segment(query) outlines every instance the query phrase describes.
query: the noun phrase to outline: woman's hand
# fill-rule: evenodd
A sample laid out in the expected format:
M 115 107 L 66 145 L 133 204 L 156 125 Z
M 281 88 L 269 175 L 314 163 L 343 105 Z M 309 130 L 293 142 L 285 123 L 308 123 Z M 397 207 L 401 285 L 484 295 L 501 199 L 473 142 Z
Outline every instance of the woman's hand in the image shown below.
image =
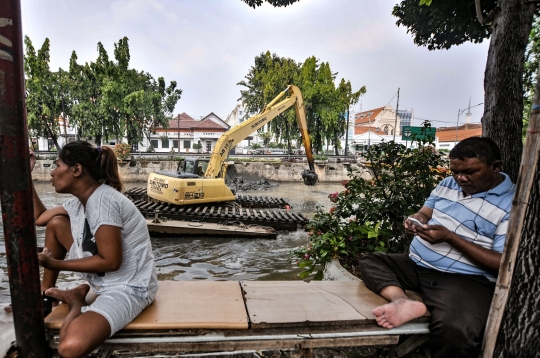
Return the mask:
M 44 247 L 42 251 L 43 252 L 38 253 L 38 259 L 40 266 L 44 267 L 45 268 L 50 268 L 51 264 L 55 259 L 50 251 L 47 247 Z
M 29 151 L 30 157 L 30 166 L 31 172 L 32 172 L 36 163 L 37 159 L 35 154 L 32 149 Z

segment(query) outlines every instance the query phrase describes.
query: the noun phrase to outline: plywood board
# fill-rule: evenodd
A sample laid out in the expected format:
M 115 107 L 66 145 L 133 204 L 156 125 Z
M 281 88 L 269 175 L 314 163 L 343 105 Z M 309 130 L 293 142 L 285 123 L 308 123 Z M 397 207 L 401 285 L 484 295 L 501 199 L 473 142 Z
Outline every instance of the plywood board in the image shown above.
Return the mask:
M 175 329 L 248 329 L 248 321 L 239 283 L 235 281 L 159 281 L 160 286 L 154 303 L 143 311 L 136 319 L 126 326 L 123 330 L 152 330 Z M 59 329 L 68 312 L 67 305 L 61 303 L 45 320 L 45 326 L 49 329 Z
M 373 309 L 388 302 L 387 300 L 369 290 L 362 281 L 312 281 L 308 283 L 301 281 L 241 281 L 242 286 L 251 323 L 253 328 L 271 328 L 294 327 L 319 325 L 340 326 L 371 324 L 376 325 L 375 317 L 372 313 Z M 410 298 L 421 300 L 417 293 L 407 292 Z M 430 313 L 426 313 L 426 316 L 413 321 L 426 321 Z
M 250 320 L 253 328 L 267 328 L 290 327 L 317 325 L 352 325 L 365 324 L 371 321 L 352 306 L 346 299 L 303 281 L 242 281 L 241 285 L 243 290 Z
M 204 236 L 233 237 L 251 238 L 272 239 L 277 239 L 277 233 L 275 229 L 269 227 L 230 225 L 225 225 L 214 223 L 203 223 L 175 220 L 163 221 L 159 223 L 153 223 L 152 220 L 148 219 L 146 220 L 149 232 L 153 235 L 172 235 Z

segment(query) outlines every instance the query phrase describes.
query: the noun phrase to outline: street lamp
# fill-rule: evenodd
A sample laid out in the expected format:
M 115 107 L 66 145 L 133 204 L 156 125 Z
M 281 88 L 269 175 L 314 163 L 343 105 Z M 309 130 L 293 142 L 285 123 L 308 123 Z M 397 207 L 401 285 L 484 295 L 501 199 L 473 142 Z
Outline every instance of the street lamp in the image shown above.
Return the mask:
M 458 133 L 459 119 L 460 115 L 464 113 L 466 110 L 470 110 L 470 108 L 473 108 L 481 105 L 484 103 L 479 103 L 479 104 L 472 106 L 470 106 L 464 109 L 458 109 L 458 114 L 456 124 L 456 131 L 454 147 L 457 143 Z

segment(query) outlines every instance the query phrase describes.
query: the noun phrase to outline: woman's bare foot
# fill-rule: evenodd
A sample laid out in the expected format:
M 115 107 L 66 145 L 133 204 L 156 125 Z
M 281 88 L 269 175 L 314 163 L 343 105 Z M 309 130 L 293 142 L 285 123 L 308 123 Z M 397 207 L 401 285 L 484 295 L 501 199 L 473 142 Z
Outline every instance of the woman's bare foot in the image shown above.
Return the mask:
M 45 294 L 67 304 L 70 308 L 77 304 L 81 305 L 85 305 L 85 298 L 90 288 L 87 284 L 82 284 L 70 290 L 63 290 L 56 288 L 50 288 L 45 291 Z
M 403 298 L 375 308 L 372 312 L 376 317 L 377 323 L 381 326 L 388 329 L 401 326 L 401 325 L 414 319 L 423 316 L 427 310 L 425 305 L 421 302 Z

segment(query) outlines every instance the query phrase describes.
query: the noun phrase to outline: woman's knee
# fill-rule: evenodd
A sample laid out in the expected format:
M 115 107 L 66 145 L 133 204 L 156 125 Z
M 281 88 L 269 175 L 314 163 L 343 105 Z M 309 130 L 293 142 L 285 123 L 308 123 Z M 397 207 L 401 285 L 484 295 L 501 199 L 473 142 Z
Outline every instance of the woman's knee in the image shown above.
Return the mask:
M 71 233 L 71 229 L 69 217 L 61 215 L 57 215 L 59 216 L 55 216 L 49 220 L 46 226 L 46 238 L 55 238 L 59 242 L 67 249 L 69 249 L 70 243 L 73 241 Z
M 73 357 L 79 357 L 83 356 L 88 353 L 89 347 L 86 347 L 84 340 L 79 337 L 66 337 L 59 342 L 58 349 L 58 354 L 62 357 L 66 358 Z

